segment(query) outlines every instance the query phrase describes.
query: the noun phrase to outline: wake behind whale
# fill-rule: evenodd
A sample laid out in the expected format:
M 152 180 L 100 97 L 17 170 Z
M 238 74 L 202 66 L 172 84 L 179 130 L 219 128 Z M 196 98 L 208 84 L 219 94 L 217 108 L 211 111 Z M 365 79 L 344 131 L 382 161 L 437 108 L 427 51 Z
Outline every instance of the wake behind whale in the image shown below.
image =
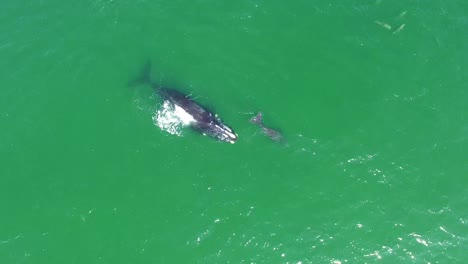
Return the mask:
M 163 101 L 162 107 L 157 111 L 157 115 L 153 118 L 160 128 L 172 134 L 180 134 L 179 128 L 182 126 L 188 126 L 197 131 L 203 134 L 224 142 L 235 143 L 237 139 L 237 134 L 215 114 L 206 109 L 207 108 L 196 102 L 189 96 L 176 89 L 161 87 L 152 82 L 150 77 L 151 67 L 150 63 L 147 63 L 140 77 L 132 82 L 131 84 L 143 83 L 151 86 Z

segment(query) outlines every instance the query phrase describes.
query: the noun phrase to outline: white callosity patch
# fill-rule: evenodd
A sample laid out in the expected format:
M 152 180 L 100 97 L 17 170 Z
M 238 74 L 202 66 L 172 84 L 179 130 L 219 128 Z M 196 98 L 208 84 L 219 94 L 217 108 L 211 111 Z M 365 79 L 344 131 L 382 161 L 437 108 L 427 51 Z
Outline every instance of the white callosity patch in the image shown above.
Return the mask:
M 222 126 L 222 127 L 218 125 L 215 125 L 220 131 L 224 131 L 225 135 L 226 134 L 225 138 L 232 144 L 234 144 L 237 137 L 237 136 L 230 128 L 226 126 Z
M 166 100 L 160 108 L 154 113 L 153 120 L 154 124 L 158 126 L 161 130 L 165 131 L 171 134 L 181 136 L 182 134 L 182 128 L 189 125 L 194 122 L 196 122 L 193 117 L 182 108 Z

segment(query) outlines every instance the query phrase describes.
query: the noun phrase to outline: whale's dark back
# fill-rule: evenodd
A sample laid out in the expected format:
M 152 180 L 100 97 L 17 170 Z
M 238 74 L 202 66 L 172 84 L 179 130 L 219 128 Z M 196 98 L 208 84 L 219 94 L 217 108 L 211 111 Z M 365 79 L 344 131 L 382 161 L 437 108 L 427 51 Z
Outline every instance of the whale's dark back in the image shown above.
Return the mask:
M 166 88 L 160 88 L 157 90 L 159 94 L 164 100 L 168 100 L 174 104 L 179 106 L 192 115 L 195 120 L 200 123 L 208 123 L 212 122 L 214 118 L 211 112 L 208 111 L 204 108 L 198 104 L 193 101 L 190 97 L 174 89 Z

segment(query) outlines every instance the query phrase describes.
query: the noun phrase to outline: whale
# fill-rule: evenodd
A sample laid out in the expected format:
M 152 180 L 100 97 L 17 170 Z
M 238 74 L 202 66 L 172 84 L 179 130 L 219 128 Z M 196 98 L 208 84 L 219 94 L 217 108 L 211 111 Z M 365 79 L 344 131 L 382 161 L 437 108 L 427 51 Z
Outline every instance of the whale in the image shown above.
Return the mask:
M 269 127 L 265 126 L 263 122 L 263 116 L 262 112 L 258 112 L 258 114 L 250 119 L 250 123 L 258 125 L 261 129 L 262 132 L 274 141 L 275 141 L 279 142 L 283 140 L 283 138 L 282 134 L 278 131 Z
M 192 129 L 199 132 L 204 135 L 206 135 L 224 142 L 235 143 L 238 136 L 231 127 L 226 124 L 215 114 L 214 114 L 205 107 L 193 100 L 192 98 L 178 90 L 170 88 L 156 87 L 156 92 L 163 100 L 168 101 L 176 107 L 178 107 L 184 111 L 186 115 L 189 115 L 192 119 L 189 124 Z
M 151 68 L 151 64 L 147 63 L 144 68 L 143 72 L 139 78 L 131 82 L 132 85 L 140 83 L 146 84 L 152 87 L 163 101 L 167 101 L 176 109 L 183 112 L 185 116 L 190 117 L 189 126 L 194 130 L 202 134 L 223 142 L 227 142 L 233 144 L 237 141 L 238 136 L 230 126 L 225 123 L 215 114 L 186 94 L 176 89 L 172 88 L 162 87 L 152 82 L 150 76 Z

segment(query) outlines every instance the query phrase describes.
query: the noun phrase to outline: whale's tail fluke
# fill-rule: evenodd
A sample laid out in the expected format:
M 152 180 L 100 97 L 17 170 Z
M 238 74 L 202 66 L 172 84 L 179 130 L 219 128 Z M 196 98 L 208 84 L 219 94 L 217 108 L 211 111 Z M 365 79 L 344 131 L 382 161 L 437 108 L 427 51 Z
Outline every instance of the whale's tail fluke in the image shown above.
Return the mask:
M 250 119 L 250 122 L 254 124 L 261 125 L 262 123 L 262 114 L 260 111 L 256 116 Z
M 148 60 L 145 64 L 140 73 L 135 79 L 131 80 L 128 82 L 128 86 L 131 87 L 141 85 L 152 85 L 151 74 L 152 65 L 150 61 Z

